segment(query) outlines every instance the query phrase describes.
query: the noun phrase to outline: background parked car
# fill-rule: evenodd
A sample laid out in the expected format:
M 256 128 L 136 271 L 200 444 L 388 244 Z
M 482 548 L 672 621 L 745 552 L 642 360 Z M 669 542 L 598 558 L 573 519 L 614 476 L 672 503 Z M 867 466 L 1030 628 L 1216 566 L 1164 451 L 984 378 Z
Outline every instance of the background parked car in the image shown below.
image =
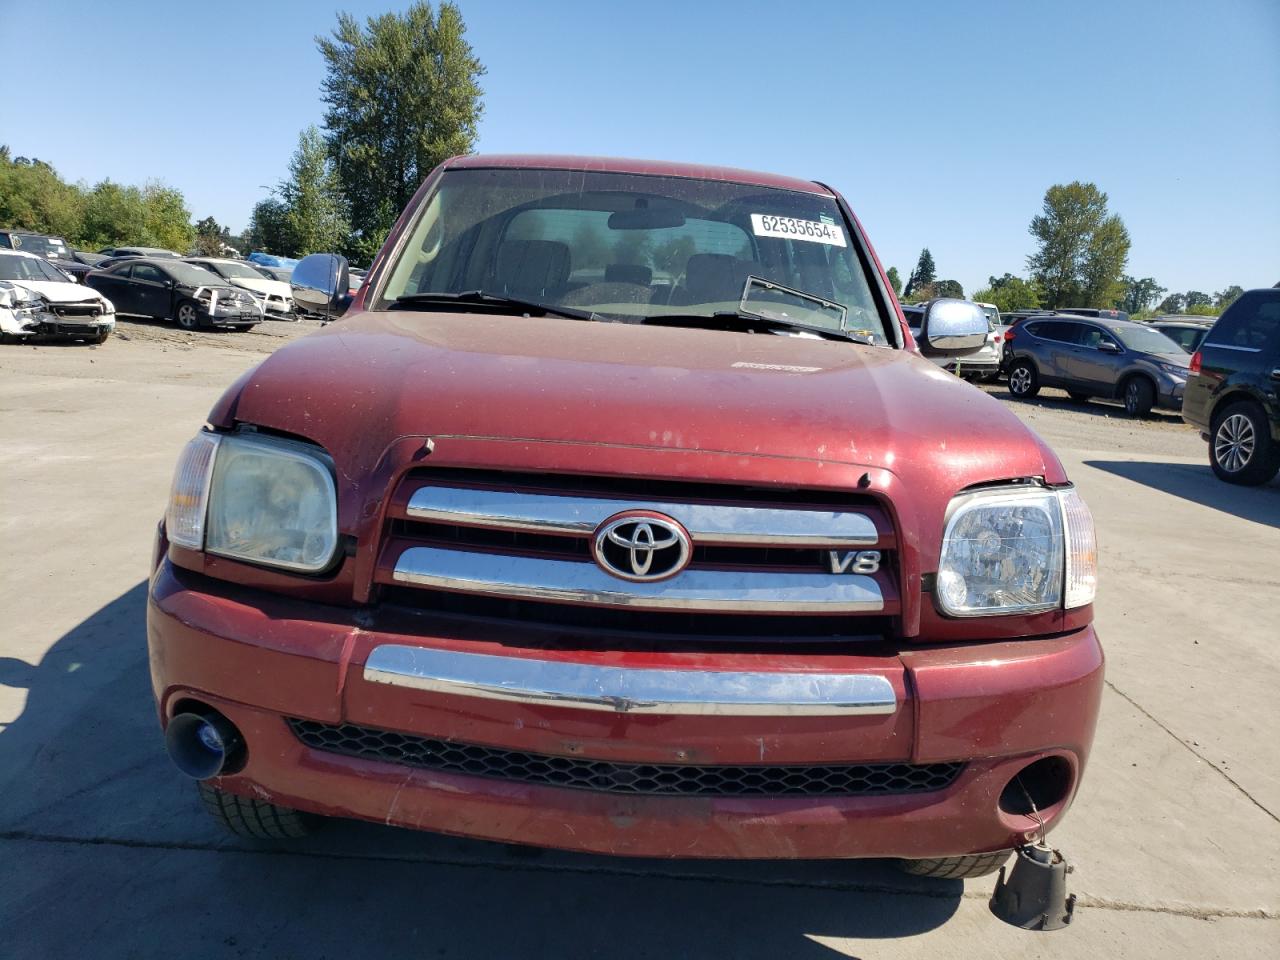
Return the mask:
M 1194 353 L 1216 321 L 1216 318 L 1206 317 L 1173 316 L 1171 317 L 1158 317 L 1148 322 L 1149 326 L 1160 331 L 1173 340 L 1188 354 Z
M 157 248 L 130 246 L 104 248 L 98 252 L 108 257 L 144 257 L 181 259 L 181 255 L 173 251 Z
M 1145 416 L 1154 406 L 1180 410 L 1190 359 L 1174 341 L 1146 325 L 1128 321 L 1096 320 L 1066 315 L 1028 320 L 1017 326 L 1013 340 L 1005 343 L 1013 349 L 1009 365 L 1009 390 L 1016 398 L 1033 398 L 1043 385 L 1066 389 L 1074 401 L 1083 401 L 1093 397 L 1122 400 L 1130 416 Z
M 237 260 L 193 257 L 184 261 L 214 273 L 231 285 L 247 290 L 262 302 L 265 313 L 280 319 L 295 320 L 291 288 L 288 283 L 268 276 L 256 265 Z
M 294 268 L 291 266 L 285 267 L 265 265 L 266 264 L 255 263 L 254 266 L 268 278 L 278 280 L 287 284 L 291 281 Z
M 41 257 L 74 281 L 80 282 L 90 268 L 76 258 L 76 252 L 59 236 L 35 233 L 27 231 L 3 230 L 0 234 L 0 249 L 20 250 Z
M 161 319 L 171 319 L 187 330 L 205 326 L 250 329 L 262 319 L 261 306 L 249 293 L 231 285 L 215 274 L 180 260 L 160 258 L 129 258 L 103 270 L 92 270 L 86 279 L 86 285 L 102 292 L 113 301 L 119 313 Z
M 6 339 L 36 336 L 86 340 L 95 343 L 104 343 L 115 326 L 115 310 L 110 300 L 97 291 L 72 281 L 47 261 L 32 254 L 16 250 L 2 250 L 0 254 L 0 288 L 4 289 L 0 301 L 0 335 Z
M 1126 321 L 1130 320 L 1130 316 L 1127 312 L 1114 309 L 1107 309 L 1078 307 L 1064 307 L 1057 309 L 1056 313 L 1090 317 L 1094 318 Z
M 1210 464 L 1219 478 L 1235 484 L 1258 485 L 1273 479 L 1280 468 L 1280 288 L 1251 290 L 1232 303 L 1217 321 L 1190 361 L 1190 373 L 1182 415 L 1208 439 Z

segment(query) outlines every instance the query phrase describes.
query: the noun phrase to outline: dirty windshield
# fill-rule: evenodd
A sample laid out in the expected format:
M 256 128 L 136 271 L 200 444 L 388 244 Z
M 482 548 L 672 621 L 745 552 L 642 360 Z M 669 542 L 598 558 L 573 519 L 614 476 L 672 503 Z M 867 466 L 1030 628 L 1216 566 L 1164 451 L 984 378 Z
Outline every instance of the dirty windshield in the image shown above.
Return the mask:
M 611 173 L 503 168 L 449 171 L 429 199 L 392 271 L 381 302 L 430 293 L 455 294 L 473 291 L 630 322 L 665 316 L 697 317 L 729 312 L 761 314 L 776 319 L 781 311 L 802 325 L 851 332 L 878 344 L 889 342 L 852 237 L 835 199 L 825 195 L 728 182 Z

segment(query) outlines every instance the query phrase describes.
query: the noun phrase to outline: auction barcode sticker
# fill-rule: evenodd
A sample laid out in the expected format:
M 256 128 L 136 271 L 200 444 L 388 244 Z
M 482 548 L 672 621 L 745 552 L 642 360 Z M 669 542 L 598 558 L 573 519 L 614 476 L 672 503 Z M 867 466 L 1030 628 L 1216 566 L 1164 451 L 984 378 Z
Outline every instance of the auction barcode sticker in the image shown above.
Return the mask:
M 841 247 L 846 247 L 846 240 L 842 228 L 834 224 L 790 217 L 754 213 L 750 215 L 754 234 L 758 236 L 764 236 L 821 243 Z

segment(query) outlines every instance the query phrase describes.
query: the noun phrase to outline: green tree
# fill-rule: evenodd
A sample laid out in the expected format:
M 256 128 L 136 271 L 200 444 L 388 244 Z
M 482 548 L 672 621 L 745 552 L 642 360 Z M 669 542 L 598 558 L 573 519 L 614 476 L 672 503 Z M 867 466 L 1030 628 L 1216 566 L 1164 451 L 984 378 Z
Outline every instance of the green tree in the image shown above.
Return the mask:
M 300 134 L 298 146 L 290 162 L 290 176 L 278 187 L 278 197 L 284 208 L 285 243 L 283 249 L 285 256 L 301 257 L 311 253 L 337 251 L 347 240 L 349 228 L 339 183 L 326 149 L 324 140 L 316 127 L 310 126 Z
M 923 248 L 915 268 L 909 276 L 905 289 L 903 293 L 904 298 L 912 297 L 915 293 L 918 301 L 918 295 L 916 288 L 922 286 L 930 286 L 936 281 L 936 269 L 934 260 L 928 248 Z
M 480 79 L 486 71 L 465 39 L 465 25 L 459 9 L 451 2 L 441 2 L 437 11 L 426 0 L 418 0 L 402 14 L 391 13 L 367 19 L 363 26 L 349 14 L 340 14 L 332 37 L 316 37 L 327 70 L 322 87 L 328 147 L 349 206 L 353 244 L 364 250 L 376 249 L 427 173 L 446 158 L 472 150 L 482 109 Z
M 1125 291 L 1119 303 L 1119 308 L 1132 315 L 1146 311 L 1167 291 L 1151 277 L 1138 279 L 1126 274 L 1121 279 Z
M 1157 309 L 1160 314 L 1175 314 L 1183 312 L 1185 305 L 1185 298 L 1182 294 L 1174 293 L 1166 297 L 1159 305 Z
M 988 288 L 975 292 L 972 297 L 975 301 L 994 304 L 1003 314 L 1017 310 L 1034 309 L 1041 306 L 1041 290 L 1034 280 L 1028 281 L 1007 273 L 1001 277 L 990 277 Z
M 911 280 L 908 280 L 908 291 L 905 291 L 901 298 L 902 302 L 912 304 L 921 303 L 937 297 L 936 283 L 915 284 L 913 288 Z
M 211 216 L 198 221 L 195 226 L 195 252 L 202 256 L 209 256 L 220 257 L 224 255 L 224 245 L 231 245 L 229 231 L 217 223 L 216 219 Z
M 1200 291 L 1192 290 L 1185 293 L 1185 309 L 1189 312 L 1196 308 L 1206 306 L 1210 306 L 1214 302 L 1212 296 Z
M 246 240 L 244 253 L 260 251 L 281 255 L 290 242 L 287 224 L 287 210 L 282 202 L 273 196 L 261 201 L 254 206 L 245 236 Z
M 900 297 L 902 289 L 902 282 L 899 274 L 896 268 L 891 266 L 886 273 L 886 277 L 895 295 Z
M 962 285 L 958 281 L 952 280 L 937 281 L 934 285 L 934 296 L 941 297 L 963 299 L 965 295 Z
M 1107 210 L 1107 197 L 1095 184 L 1076 182 L 1051 186 L 1045 193 L 1042 213 L 1033 218 L 1029 230 L 1040 246 L 1027 260 L 1032 277 L 1042 286 L 1046 305 L 1050 307 L 1076 306 L 1109 307 L 1123 298 L 1125 290 L 1121 280 L 1127 261 L 1130 239 L 1121 219 Z
M 1220 309 L 1224 309 L 1228 306 L 1244 292 L 1243 288 L 1237 285 L 1232 285 L 1221 291 L 1216 294 L 1214 300 L 1214 305 Z
M 62 181 L 53 168 L 42 162 L 26 162 L 10 161 L 7 147 L 0 159 L 0 225 L 61 236 L 73 242 L 78 239 L 83 227 L 84 197 L 76 187 Z
M 191 224 L 191 216 L 182 193 L 157 181 L 146 183 L 141 191 L 143 208 L 144 238 L 140 244 L 173 250 L 185 254 L 189 251 L 194 240 L 195 232 Z

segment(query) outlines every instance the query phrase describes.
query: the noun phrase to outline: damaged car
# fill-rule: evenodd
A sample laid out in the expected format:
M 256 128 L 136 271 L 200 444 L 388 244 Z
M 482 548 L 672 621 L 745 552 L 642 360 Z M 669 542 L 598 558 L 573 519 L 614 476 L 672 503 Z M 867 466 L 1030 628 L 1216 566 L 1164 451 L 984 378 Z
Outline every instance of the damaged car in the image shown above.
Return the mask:
M 114 263 L 104 270 L 93 270 L 86 277 L 85 284 L 110 298 L 120 314 L 172 321 L 184 329 L 193 330 L 204 327 L 249 330 L 263 319 L 262 304 L 248 292 L 232 285 L 210 271 L 176 259 L 131 258 Z
M 241 261 L 222 258 L 187 258 L 186 262 L 216 274 L 231 285 L 245 289 L 261 301 L 265 314 L 276 319 L 295 320 L 294 308 L 290 284 L 267 274 L 261 267 Z
M 6 340 L 22 340 L 34 337 L 82 340 L 100 344 L 107 340 L 115 326 L 115 309 L 113 303 L 101 293 L 76 283 L 43 258 L 17 250 L 2 250 L 0 254 L 0 335 Z

